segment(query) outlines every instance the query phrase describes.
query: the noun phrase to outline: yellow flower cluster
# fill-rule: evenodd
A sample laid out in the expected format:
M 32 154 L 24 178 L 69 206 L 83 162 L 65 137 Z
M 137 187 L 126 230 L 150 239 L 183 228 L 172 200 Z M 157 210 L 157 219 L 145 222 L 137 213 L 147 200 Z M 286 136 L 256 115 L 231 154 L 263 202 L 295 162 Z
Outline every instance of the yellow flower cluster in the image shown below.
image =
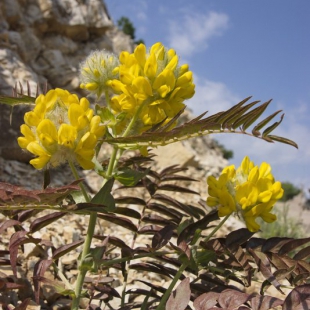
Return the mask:
M 184 106 L 184 100 L 191 98 L 194 94 L 195 90 L 192 73 L 187 65 L 178 66 L 178 57 L 173 49 L 168 50 L 160 43 L 156 43 L 147 52 L 145 44 L 141 44 L 136 47 L 133 53 L 123 52 L 120 54 L 119 79 L 111 80 L 107 82 L 118 96 L 113 97 L 111 101 L 111 106 L 115 114 L 126 113 L 126 119 L 132 118 L 138 111 L 139 115 L 138 119 L 142 124 L 145 129 L 161 122 L 173 118 Z
M 81 82 L 80 87 L 94 93 L 99 97 L 100 97 L 103 92 L 108 89 L 108 81 L 109 81 L 118 77 L 118 71 L 119 61 L 117 57 L 113 54 L 105 51 L 94 51 L 87 57 L 85 61 L 81 63 L 80 68 L 80 76 Z
M 37 157 L 29 162 L 37 169 L 41 169 L 48 165 L 55 167 L 67 161 L 74 163 L 78 163 L 83 169 L 90 169 L 94 167 L 92 160 L 95 153 L 94 149 L 97 143 L 99 138 L 103 136 L 105 132 L 105 127 L 100 124 L 100 116 L 93 116 L 94 112 L 89 106 L 89 101 L 85 98 L 79 99 L 76 94 L 72 94 L 65 90 L 58 88 L 50 91 L 45 95 L 42 94 L 37 97 L 33 111 L 27 112 L 24 117 L 25 124 L 21 125 L 21 132 L 24 136 L 18 138 L 18 143 L 21 148 L 27 150 Z
M 229 166 L 223 169 L 222 173 L 218 179 L 212 176 L 207 178 L 209 196 L 207 199 L 207 205 L 214 207 L 218 207 L 218 213 L 220 217 L 228 215 L 235 212 L 242 217 L 245 222 L 247 227 L 251 232 L 255 232 L 259 230 L 260 226 L 255 220 L 260 217 L 266 222 L 270 223 L 276 220 L 276 215 L 270 213 L 276 201 L 280 199 L 284 193 L 280 182 L 275 182 L 272 174 L 270 165 L 264 162 L 258 167 L 246 156 L 239 167 L 236 171 L 234 165 Z

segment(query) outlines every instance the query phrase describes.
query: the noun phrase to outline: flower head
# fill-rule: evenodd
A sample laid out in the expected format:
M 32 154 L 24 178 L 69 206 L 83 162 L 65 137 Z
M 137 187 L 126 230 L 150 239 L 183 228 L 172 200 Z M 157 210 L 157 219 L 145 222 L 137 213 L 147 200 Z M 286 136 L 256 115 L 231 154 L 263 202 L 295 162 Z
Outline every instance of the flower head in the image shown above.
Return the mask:
M 188 70 L 188 65 L 179 66 L 178 63 L 179 58 L 173 49 L 167 49 L 160 43 L 156 43 L 147 51 L 145 45 L 141 44 L 137 46 L 133 53 L 124 52 L 120 53 L 119 79 L 109 80 L 108 85 L 119 95 L 112 98 L 111 103 L 112 108 L 116 114 L 126 112 L 127 118 L 131 118 L 139 110 L 139 119 L 144 127 L 148 128 L 165 120 L 169 121 L 172 118 L 185 106 L 183 102 L 193 96 L 195 91 L 195 87 L 193 80 L 192 72 Z
M 259 216 L 266 222 L 270 223 L 276 220 L 276 215 L 271 213 L 274 203 L 281 198 L 283 194 L 283 190 L 279 181 L 275 182 L 272 174 L 270 165 L 264 162 L 258 167 L 246 156 L 239 167 L 236 171 L 234 165 L 224 168 L 218 180 L 212 176 L 207 178 L 209 196 L 207 199 L 207 204 L 212 207 L 218 207 L 218 213 L 220 217 L 228 215 L 235 212 L 243 218 L 248 229 L 253 232 L 258 231 L 260 227 L 256 220 Z
M 55 89 L 50 91 L 45 95 L 41 95 L 37 97 L 34 110 L 26 113 L 24 117 L 25 124 L 21 125 L 21 132 L 23 136 L 18 138 L 18 143 L 21 148 L 27 150 L 37 157 L 29 162 L 37 169 L 41 169 L 48 165 L 55 167 L 67 161 L 76 162 L 84 169 L 91 169 L 95 165 L 91 162 L 95 152 L 94 150 L 99 138 L 103 136 L 105 132 L 105 127 L 100 124 L 100 116 L 93 116 L 93 111 L 89 106 L 89 101 L 85 98 L 79 99 L 75 94 L 71 94 L 67 91 L 62 89 Z
M 104 51 L 94 51 L 87 57 L 85 61 L 81 63 L 80 68 L 80 76 L 81 82 L 80 87 L 94 93 L 99 97 L 104 91 L 108 89 L 108 81 L 118 78 L 119 63 L 118 58 L 114 54 Z

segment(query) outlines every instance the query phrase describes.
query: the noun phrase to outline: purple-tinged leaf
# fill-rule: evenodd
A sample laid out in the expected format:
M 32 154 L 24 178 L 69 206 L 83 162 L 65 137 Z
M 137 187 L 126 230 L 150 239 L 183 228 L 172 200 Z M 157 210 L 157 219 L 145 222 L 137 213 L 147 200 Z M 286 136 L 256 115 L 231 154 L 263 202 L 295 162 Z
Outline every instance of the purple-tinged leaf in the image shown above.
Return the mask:
M 26 298 L 26 299 L 21 302 L 23 303 L 21 303 L 17 306 L 16 306 L 14 310 L 25 310 L 29 309 L 28 306 L 31 300 L 31 298 Z
M 262 249 L 261 251 L 265 253 L 268 252 L 278 253 L 278 250 L 284 245 L 290 241 L 294 239 L 291 238 L 279 237 L 274 237 L 270 238 L 263 244 Z
M 279 252 L 278 253 L 279 255 L 283 255 L 288 253 L 293 250 L 294 250 L 299 247 L 309 242 L 310 242 L 310 236 L 309 238 L 305 238 L 292 240 L 288 242 L 280 248 Z
M 121 298 L 121 297 L 117 291 L 113 288 L 107 285 L 101 284 L 97 284 L 99 285 L 94 285 L 94 289 L 102 293 L 105 293 L 109 295 L 107 296 L 112 296 L 114 297 Z
M 278 298 L 270 296 L 265 296 L 257 295 L 250 300 L 252 310 L 268 310 L 276 308 L 277 306 L 281 306 L 283 304 L 283 300 L 278 299 Z
M 301 271 L 304 272 L 310 272 L 310 263 L 306 261 L 300 260 L 299 260 L 297 264 L 299 269 L 303 270 Z
M 67 213 L 61 212 L 55 212 L 50 214 L 49 214 L 42 217 L 38 218 L 31 223 L 30 228 L 30 232 L 33 233 L 50 224 L 56 221 L 65 215 Z
M 272 253 L 268 253 L 268 255 L 269 259 L 274 266 L 278 269 L 285 269 L 289 268 L 289 265 L 285 262 L 283 261 L 283 257 L 282 257 L 277 254 Z M 295 265 L 295 260 L 294 263 Z
M 9 290 L 20 289 L 26 288 L 24 284 L 20 284 L 8 281 L 8 278 L 4 279 L 0 278 L 0 292 L 5 292 Z
M 254 233 L 250 232 L 249 230 L 245 228 L 241 228 L 228 234 L 226 237 L 225 245 L 229 248 L 233 248 L 243 244 L 249 239 L 253 236 Z
M 142 227 L 141 227 L 138 232 L 140 234 L 153 234 L 161 230 L 162 228 L 162 227 L 155 225 L 147 225 Z
M 149 210 L 155 211 L 161 214 L 168 216 L 169 218 L 173 218 L 175 222 L 180 222 L 182 218 L 186 216 L 185 214 L 178 211 L 173 208 L 169 208 L 169 207 L 162 204 L 156 203 L 150 203 L 146 205 Z
M 137 232 L 137 227 L 133 222 L 126 218 L 116 216 L 112 214 L 98 214 L 98 217 L 107 221 L 123 227 L 130 230 L 134 232 Z
M 172 206 L 185 212 L 189 215 L 190 215 L 198 219 L 199 217 L 200 219 L 200 213 L 195 209 L 184 204 L 169 196 L 162 194 L 155 194 L 154 196 L 153 194 L 153 199 L 157 200 Z
M 140 280 L 139 281 L 138 279 L 134 281 L 139 282 L 140 282 L 151 288 L 155 291 L 157 291 L 161 293 L 163 293 L 167 290 L 162 286 L 159 286 L 152 283 L 146 281 Z
M 152 272 L 166 276 L 171 278 L 171 275 L 175 275 L 177 271 L 171 268 L 157 264 L 153 263 L 138 263 L 136 264 L 132 264 L 128 267 L 131 269 L 137 270 L 141 271 Z
M 23 222 L 27 220 L 33 216 L 37 215 L 41 210 L 37 210 L 29 209 L 30 210 L 26 210 L 19 212 L 18 212 L 17 216 L 17 220 L 21 222 Z
M 51 205 L 59 203 L 61 201 L 72 192 L 80 190 L 79 186 L 77 184 L 82 180 L 77 180 L 68 185 L 55 188 L 47 188 L 43 190 L 28 190 L 8 183 L 0 182 L 0 205 L 13 205 L 20 204 L 24 205 L 36 203 L 42 205 L 49 204 Z
M 181 181 L 194 182 L 198 182 L 198 180 L 192 178 L 187 176 L 179 175 L 165 175 L 161 177 L 161 182 L 172 181 Z
M 211 284 L 211 283 L 216 285 L 217 286 L 224 287 L 228 284 L 221 279 L 217 277 L 216 277 L 215 273 L 213 274 L 201 273 L 203 274 L 199 274 L 199 279 L 201 279 L 206 283 Z
M 124 204 L 128 205 L 131 204 L 138 205 L 142 205 L 142 206 L 146 205 L 145 199 L 144 201 L 143 199 L 136 197 L 126 196 L 122 196 L 122 197 L 115 198 L 115 203 L 118 204 Z
M 51 259 L 47 259 L 43 260 L 40 260 L 35 264 L 33 274 L 34 291 L 36 303 L 39 304 L 40 300 L 40 289 L 41 287 L 39 278 L 40 280 L 44 275 L 44 274 L 53 262 Z
M 310 284 L 306 284 L 295 288 L 291 291 L 284 301 L 283 306 L 283 310 L 306 310 L 310 309 Z
M 216 305 L 220 294 L 215 292 L 207 292 L 209 293 L 205 293 L 196 298 L 194 302 L 193 303 L 195 310 L 207 310 L 211 309 Z
M 139 212 L 128 207 L 116 207 L 116 210 L 115 208 L 114 213 L 124 215 L 128 217 L 131 217 L 137 219 L 141 219 L 141 214 Z
M 18 247 L 26 243 L 33 243 L 37 244 L 42 240 L 26 236 L 27 232 L 28 231 L 17 231 L 11 236 L 9 244 L 10 257 L 12 270 L 15 277 L 17 275 L 17 271 L 16 269 L 17 263 Z
M 269 261 L 267 257 L 264 253 L 255 251 L 251 249 L 249 249 L 249 251 L 255 260 L 256 263 L 259 269 L 265 278 L 271 283 L 283 294 L 284 294 L 280 287 L 281 287 L 281 285 L 277 280 L 271 271 L 271 266 Z
M 189 241 L 192 239 L 197 229 L 201 229 L 202 230 L 207 229 L 210 222 L 220 219 L 219 218 L 217 210 L 213 210 L 201 219 L 193 223 L 188 225 L 180 234 L 177 242 L 178 244 L 182 241 L 184 240 Z
M 249 248 L 253 249 L 260 250 L 265 243 L 266 241 L 265 239 L 261 238 L 252 237 L 246 244 L 246 246 L 247 250 Z
M 158 215 L 154 214 L 147 214 L 142 217 L 142 221 L 146 223 L 150 223 L 152 224 L 165 226 L 171 224 L 172 220 L 171 219 L 167 219 Z M 177 224 L 176 222 L 175 224 Z
M 227 289 L 221 293 L 218 299 L 218 302 L 222 308 L 229 310 L 233 310 L 242 305 L 249 300 L 249 295 L 245 293 L 239 292 L 235 290 Z
M 84 243 L 84 240 L 78 240 L 80 241 L 76 241 L 69 244 L 66 244 L 58 248 L 54 251 L 53 252 L 53 259 L 56 260 L 78 247 L 80 245 Z
M 19 221 L 10 219 L 8 220 L 6 220 L 1 224 L 0 229 L 0 234 L 4 234 L 2 233 L 8 228 L 16 225 L 20 225 L 21 223 Z
M 152 248 L 157 250 L 165 246 L 173 236 L 173 231 L 175 228 L 175 226 L 173 225 L 169 225 L 167 226 L 166 226 L 159 231 L 155 233 L 152 239 Z
M 0 266 L 9 266 L 11 263 L 10 259 L 0 259 Z
M 109 236 L 109 243 L 120 248 L 126 248 L 131 249 L 124 241 L 119 238 L 113 236 Z M 94 235 L 94 238 L 101 240 L 104 240 L 108 237 L 104 235 L 102 235 L 104 236 L 100 235 Z
M 133 288 L 134 289 L 130 289 L 126 291 L 126 295 L 130 294 L 131 295 L 136 295 L 141 296 L 145 295 L 151 297 L 153 297 L 159 299 L 159 296 L 152 290 L 147 290 L 143 289 Z
M 165 310 L 169 310 L 173 309 L 176 310 L 185 310 L 190 300 L 191 291 L 190 288 L 190 278 L 185 278 L 178 286 L 175 291 L 172 292 L 167 302 Z
M 104 213 L 108 213 L 108 207 L 102 203 L 98 204 L 99 203 L 85 202 L 80 202 L 82 203 L 78 203 L 75 205 L 70 205 L 70 209 L 67 209 L 71 212 L 73 212 L 79 214 L 89 214 L 92 212 Z
M 169 184 L 163 184 L 158 187 L 158 190 L 170 191 L 182 193 L 185 193 L 199 195 L 199 193 L 195 191 L 191 190 L 190 189 L 175 185 Z
M 245 271 L 250 271 L 252 268 L 249 261 L 249 258 L 240 246 L 236 247 L 236 245 L 234 245 L 234 249 L 228 249 L 230 253 L 231 253 L 234 260 L 241 266 L 242 266 Z M 232 244 L 231 247 L 233 247 Z
M 172 165 L 165 168 L 161 171 L 159 175 L 159 179 L 160 179 L 164 176 L 167 176 L 172 175 L 179 172 L 183 172 L 189 169 L 182 167 L 181 167 L 177 164 L 174 165 Z
M 142 180 L 143 185 L 147 190 L 149 193 L 151 197 L 153 197 L 157 190 L 157 184 L 150 180 L 150 179 L 146 177 L 145 176 Z
M 224 253 L 222 252 L 226 251 L 226 247 L 225 249 L 223 245 L 225 241 L 225 239 L 223 238 L 215 238 L 217 239 L 212 239 L 207 242 L 206 242 L 201 241 L 199 245 L 208 250 L 211 250 L 219 254 Z
M 304 248 L 297 253 L 295 255 L 293 258 L 293 259 L 298 260 L 302 260 L 308 258 L 310 255 L 310 246 L 306 246 L 308 247 Z

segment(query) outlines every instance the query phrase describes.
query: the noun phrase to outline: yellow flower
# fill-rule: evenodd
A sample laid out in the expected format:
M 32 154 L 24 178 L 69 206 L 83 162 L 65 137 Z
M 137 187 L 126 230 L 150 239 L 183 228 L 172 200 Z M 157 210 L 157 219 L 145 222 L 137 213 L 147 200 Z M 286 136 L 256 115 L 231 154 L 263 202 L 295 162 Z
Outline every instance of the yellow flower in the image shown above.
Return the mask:
M 108 89 L 108 81 L 118 78 L 119 62 L 117 58 L 114 54 L 104 51 L 94 51 L 87 57 L 85 61 L 81 63 L 80 68 L 80 76 L 81 82 L 80 87 L 89 91 L 90 92 L 95 93 L 99 98 L 103 92 Z
M 194 94 L 195 90 L 195 86 L 193 83 L 192 72 L 188 70 L 188 65 L 178 66 L 178 57 L 173 49 L 168 50 L 160 43 L 156 43 L 147 51 L 144 44 L 138 45 L 132 54 L 125 52 L 120 53 L 119 79 L 110 80 L 107 84 L 119 95 L 112 98 L 111 106 L 115 114 L 126 112 L 126 117 L 129 119 L 139 111 L 139 120 L 141 121 L 140 132 L 145 130 L 165 120 L 169 120 L 175 116 L 180 110 L 184 108 L 184 100 L 191 98 Z
M 94 112 L 89 106 L 89 101 L 85 98 L 79 99 L 75 94 L 71 94 L 65 90 L 59 88 L 50 91 L 45 95 L 41 95 L 37 97 L 34 110 L 25 114 L 24 118 L 25 124 L 21 125 L 21 132 L 23 136 L 18 138 L 18 143 L 22 149 L 26 149 L 37 157 L 29 162 L 37 169 L 41 169 L 49 165 L 55 167 L 67 161 L 78 163 L 83 169 L 90 169 L 94 167 L 92 160 L 95 153 L 95 147 L 98 141 L 105 133 L 105 127 L 101 125 L 99 116 L 93 116 Z
M 260 167 L 254 165 L 246 155 L 237 171 L 233 165 L 224 168 L 218 180 L 212 176 L 207 178 L 209 196 L 207 199 L 207 204 L 212 207 L 218 207 L 218 213 L 220 217 L 228 215 L 235 212 L 244 220 L 248 229 L 253 232 L 258 231 L 260 227 L 256 220 L 259 216 L 266 222 L 270 223 L 276 220 L 276 216 L 271 213 L 273 207 L 277 200 L 281 198 L 283 194 L 283 190 L 280 182 L 275 182 L 272 174 L 270 165 L 264 162 Z

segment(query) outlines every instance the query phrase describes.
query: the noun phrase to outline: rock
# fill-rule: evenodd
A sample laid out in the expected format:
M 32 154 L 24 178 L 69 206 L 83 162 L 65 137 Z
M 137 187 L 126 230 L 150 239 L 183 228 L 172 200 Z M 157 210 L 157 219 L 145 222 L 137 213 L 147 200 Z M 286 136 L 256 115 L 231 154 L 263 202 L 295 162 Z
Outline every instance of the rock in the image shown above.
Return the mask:
M 26 306 L 26 310 L 40 310 L 41 308 L 41 306 L 36 304 L 34 301 L 30 301 L 27 307 Z
M 133 50 L 133 42 L 128 36 L 115 29 L 112 21 L 102 0 L 83 1 L 75 0 L 59 1 L 43 0 L 33 1 L 2 0 L 0 6 L 0 95 L 11 95 L 12 89 L 16 83 L 21 83 L 23 90 L 27 90 L 27 82 L 29 82 L 34 95 L 37 84 L 41 85 L 48 84 L 49 88 L 62 87 L 80 94 L 83 94 L 79 88 L 78 72 L 80 63 L 92 50 L 101 49 L 117 52 L 121 50 Z M 30 157 L 19 150 L 16 139 L 19 135 L 19 128 L 23 121 L 24 108 L 14 108 L 13 119 L 13 126 L 10 125 L 10 108 L 0 104 L 0 156 L 7 159 L 28 162 Z

